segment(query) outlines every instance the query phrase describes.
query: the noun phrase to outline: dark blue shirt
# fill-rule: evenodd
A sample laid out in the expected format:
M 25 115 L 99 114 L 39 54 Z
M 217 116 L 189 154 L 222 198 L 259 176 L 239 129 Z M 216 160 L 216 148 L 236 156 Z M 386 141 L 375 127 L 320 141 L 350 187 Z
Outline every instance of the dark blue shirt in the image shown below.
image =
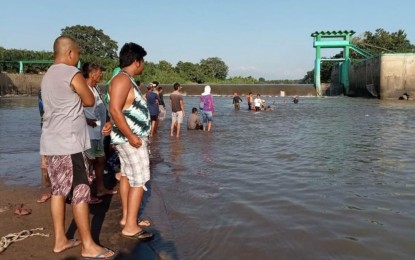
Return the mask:
M 158 96 L 156 93 L 152 92 L 147 92 L 146 95 L 147 104 L 150 114 L 150 116 L 155 116 L 159 114 L 159 105 L 160 101 Z

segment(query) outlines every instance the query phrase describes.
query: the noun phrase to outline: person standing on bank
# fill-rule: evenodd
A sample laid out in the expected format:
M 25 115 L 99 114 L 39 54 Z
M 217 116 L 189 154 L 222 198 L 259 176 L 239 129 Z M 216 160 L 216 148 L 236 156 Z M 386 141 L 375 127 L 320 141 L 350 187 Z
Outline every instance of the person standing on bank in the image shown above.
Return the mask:
M 140 45 L 133 43 L 127 43 L 120 49 L 119 60 L 122 71 L 112 79 L 109 87 L 110 111 L 111 116 L 114 122 L 113 129 L 111 133 L 111 142 L 115 145 L 118 152 L 121 164 L 120 193 L 122 205 L 122 218 L 120 223 L 123 228 L 121 232 L 122 236 L 128 238 L 143 241 L 151 239 L 154 235 L 142 229 L 137 222 L 140 207 L 144 193 L 147 189 L 145 185 L 150 179 L 149 157 L 148 146 L 148 137 L 150 133 L 150 115 L 146 102 L 133 77 L 141 74 L 144 68 L 144 57 L 148 53 Z
M 94 106 L 94 97 L 79 70 L 75 67 L 79 59 L 80 47 L 73 39 L 67 36 L 59 36 L 54 43 L 54 64 L 48 69 L 41 82 L 42 97 L 44 109 L 42 133 L 40 140 L 40 154 L 46 156 L 52 192 L 51 205 L 51 212 L 55 237 L 53 252 L 59 253 L 82 244 L 81 251 L 82 257 L 98 257 L 109 260 L 115 256 L 114 251 L 100 246 L 93 241 L 90 230 L 89 213 L 90 188 L 87 176 L 87 169 L 84 151 L 90 147 L 90 143 L 86 121 L 83 111 L 83 106 Z M 71 201 L 73 213 L 81 241 L 74 239 L 68 239 L 65 233 L 65 211 L 66 207 L 65 200 L 67 196 Z
M 184 107 L 184 103 L 182 94 L 180 92 L 181 87 L 179 83 L 175 83 L 173 86 L 174 90 L 171 94 L 170 97 L 170 104 L 172 111 L 172 120 L 170 132 L 171 136 L 174 136 L 174 128 L 176 128 L 176 137 L 180 137 L 180 127 L 183 122 L 183 119 L 185 115 Z
M 83 75 L 86 80 L 87 84 L 94 96 L 95 102 L 94 106 L 90 107 L 84 107 L 84 112 L 86 119 L 91 144 L 91 148 L 85 151 L 86 156 L 88 160 L 88 164 L 92 167 L 95 172 L 96 180 L 96 196 L 99 197 L 107 195 L 113 195 L 117 193 L 117 191 L 107 189 L 104 185 L 104 170 L 106 162 L 106 159 L 104 147 L 104 136 L 108 136 L 112 129 L 112 125 L 110 119 L 107 114 L 107 109 L 97 89 L 96 84 L 100 82 L 102 78 L 103 67 L 95 63 L 85 62 L 81 69 Z M 102 202 L 100 199 L 92 197 L 90 204 Z M 95 200 L 94 203 L 91 201 Z
M 203 117 L 203 130 L 206 131 L 210 131 L 211 129 L 213 118 L 214 108 L 214 104 L 213 97 L 211 94 L 211 88 L 209 85 L 205 86 L 204 91 L 200 97 L 199 97 L 201 105 L 203 102 L 203 109 L 202 113 Z

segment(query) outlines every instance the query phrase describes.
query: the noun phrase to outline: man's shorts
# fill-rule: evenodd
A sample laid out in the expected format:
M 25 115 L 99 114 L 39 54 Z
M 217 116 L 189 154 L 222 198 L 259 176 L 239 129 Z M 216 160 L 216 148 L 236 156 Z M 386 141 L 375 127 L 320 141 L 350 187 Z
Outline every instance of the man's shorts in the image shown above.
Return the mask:
M 180 124 L 184 123 L 183 122 L 183 111 L 179 111 L 177 112 L 172 112 L 172 121 L 175 125 L 176 122 Z
M 158 115 L 150 115 L 151 122 L 152 121 L 158 121 Z
M 119 154 L 121 165 L 121 175 L 127 177 L 129 181 L 130 187 L 142 187 L 146 191 L 145 183 L 150 180 L 150 168 L 148 146 L 148 138 L 142 138 L 140 137 L 142 141 L 142 145 L 138 148 L 132 147 L 128 142 L 123 144 L 116 145 L 116 148 Z
M 88 159 L 93 160 L 97 159 L 95 158 L 103 157 L 105 156 L 105 152 L 104 148 L 103 141 L 102 139 L 98 140 L 90 140 L 91 146 L 91 148 L 85 151 L 85 153 Z
M 85 155 L 82 152 L 70 155 L 64 155 L 46 156 L 48 173 L 51 183 L 51 189 L 52 195 L 63 196 L 74 205 L 82 202 L 88 203 L 90 199 L 90 189 L 87 174 L 87 168 Z
M 203 111 L 202 116 L 203 114 L 203 123 L 207 123 L 209 120 L 209 122 L 213 121 L 213 113 L 210 111 Z

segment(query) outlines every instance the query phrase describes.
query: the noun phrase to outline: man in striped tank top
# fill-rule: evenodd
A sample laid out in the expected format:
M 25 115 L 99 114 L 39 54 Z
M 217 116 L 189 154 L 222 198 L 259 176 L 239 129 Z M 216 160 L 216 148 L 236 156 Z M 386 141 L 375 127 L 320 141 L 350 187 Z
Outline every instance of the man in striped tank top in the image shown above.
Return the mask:
M 123 227 L 121 234 L 127 238 L 143 241 L 151 239 L 153 234 L 142 229 L 140 225 L 143 221 L 138 222 L 138 215 L 140 206 L 144 193 L 147 189 L 145 185 L 150 178 L 148 143 L 148 139 L 151 127 L 150 116 L 146 101 L 143 97 L 133 77 L 142 73 L 144 66 L 144 57 L 147 53 L 141 46 L 134 43 L 126 43 L 121 49 L 119 57 L 121 70 L 111 81 L 109 88 L 109 96 L 110 102 L 109 110 L 114 123 L 111 135 L 111 142 L 116 145 L 119 154 L 121 165 L 120 193 L 122 205 L 122 218 L 120 223 Z

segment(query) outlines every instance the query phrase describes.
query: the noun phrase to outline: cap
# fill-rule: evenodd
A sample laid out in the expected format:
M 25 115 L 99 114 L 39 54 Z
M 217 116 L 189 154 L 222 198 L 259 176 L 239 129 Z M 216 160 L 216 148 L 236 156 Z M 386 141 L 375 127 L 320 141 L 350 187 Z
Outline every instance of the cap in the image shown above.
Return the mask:
M 147 85 L 147 89 L 149 89 L 155 86 L 155 85 L 156 84 L 150 83 Z

